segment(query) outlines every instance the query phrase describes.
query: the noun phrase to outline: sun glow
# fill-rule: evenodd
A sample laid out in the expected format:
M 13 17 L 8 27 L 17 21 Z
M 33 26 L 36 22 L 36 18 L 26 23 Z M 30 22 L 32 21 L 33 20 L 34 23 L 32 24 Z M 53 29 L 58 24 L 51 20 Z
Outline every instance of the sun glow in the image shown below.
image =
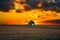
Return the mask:
M 60 12 L 58 12 L 50 10 L 44 11 L 46 10 L 40 9 L 32 9 L 28 11 L 24 9 L 24 6 L 26 6 L 26 4 L 23 4 L 23 5 L 16 2 L 12 2 L 15 4 L 15 9 L 11 10 L 13 9 L 9 10 L 9 12 L 4 12 L 0 11 L 0 24 L 26 24 L 31 20 L 32 20 L 36 23 L 34 24 L 42 24 L 43 21 L 51 20 L 60 19 Z M 22 12 L 16 12 L 16 10 L 20 10 Z M 39 4 L 39 6 L 42 6 L 42 4 Z M 19 1 L 18 0 L 18 2 L 19 2 Z

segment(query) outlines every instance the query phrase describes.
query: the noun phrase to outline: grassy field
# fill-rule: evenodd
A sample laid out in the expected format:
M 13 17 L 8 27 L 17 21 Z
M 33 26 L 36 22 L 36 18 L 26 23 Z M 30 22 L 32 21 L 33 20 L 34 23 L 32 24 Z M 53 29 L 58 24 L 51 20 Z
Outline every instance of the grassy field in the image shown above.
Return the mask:
M 26 25 L 0 25 L 0 40 L 60 40 L 60 26 L 49 26 L 37 25 L 32 26 Z

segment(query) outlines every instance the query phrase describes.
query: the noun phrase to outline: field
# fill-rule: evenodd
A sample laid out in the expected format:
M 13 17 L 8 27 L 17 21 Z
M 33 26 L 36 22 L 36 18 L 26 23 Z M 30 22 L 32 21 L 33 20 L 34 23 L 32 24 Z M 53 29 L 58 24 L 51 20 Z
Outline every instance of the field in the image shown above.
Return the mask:
M 0 25 L 0 40 L 60 40 L 60 26 L 49 26 L 37 25 L 32 26 L 26 25 Z

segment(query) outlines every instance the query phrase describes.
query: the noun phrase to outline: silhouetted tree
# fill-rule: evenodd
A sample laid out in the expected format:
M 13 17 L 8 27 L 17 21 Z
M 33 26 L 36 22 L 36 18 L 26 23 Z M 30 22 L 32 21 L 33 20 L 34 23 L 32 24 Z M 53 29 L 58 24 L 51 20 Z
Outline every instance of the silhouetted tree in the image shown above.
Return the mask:
M 34 21 L 31 20 L 28 24 L 28 25 L 33 26 L 31 25 L 35 25 Z

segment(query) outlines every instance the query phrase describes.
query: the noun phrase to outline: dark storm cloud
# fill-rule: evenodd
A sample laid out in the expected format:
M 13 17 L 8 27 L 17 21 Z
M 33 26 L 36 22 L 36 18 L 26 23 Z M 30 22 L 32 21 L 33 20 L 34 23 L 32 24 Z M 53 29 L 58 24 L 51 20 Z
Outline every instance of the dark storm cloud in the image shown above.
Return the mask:
M 0 0 L 0 11 L 2 11 L 6 12 L 11 9 L 12 8 L 10 7 L 14 5 L 8 0 Z M 9 4 L 9 2 L 10 2 L 10 3 Z
M 55 19 L 57 20 L 52 20 L 46 21 L 44 22 L 56 23 L 56 24 L 60 24 L 60 19 Z
M 51 10 L 55 11 L 60 12 L 60 4 L 59 0 L 56 2 L 54 3 L 52 0 L 49 4 L 48 1 L 49 0 L 26 0 L 25 3 L 31 5 L 29 6 L 25 6 L 25 8 L 26 10 L 39 8 L 40 9 L 41 8 L 45 10 Z M 41 1 L 42 2 L 42 6 L 40 7 L 38 7 L 38 5 Z
M 36 8 L 40 9 L 41 8 L 45 10 L 53 10 L 59 12 L 60 12 L 60 1 L 59 1 L 55 3 L 52 2 L 48 3 L 48 1 L 43 0 L 45 1 L 41 0 L 26 0 L 25 2 L 20 2 L 20 4 L 24 4 L 25 3 L 29 5 L 30 6 L 24 6 L 25 10 L 38 9 Z M 11 9 L 11 7 L 14 8 L 13 6 L 15 5 L 12 3 L 14 0 L 0 0 L 0 11 L 7 11 Z M 43 4 L 41 7 L 38 7 L 38 4 L 42 1 L 42 5 Z M 11 1 L 12 1 L 12 2 L 11 3 Z
M 39 0 L 26 0 L 26 2 L 25 3 L 29 5 L 31 6 L 29 7 L 33 8 L 31 9 L 38 8 Z

